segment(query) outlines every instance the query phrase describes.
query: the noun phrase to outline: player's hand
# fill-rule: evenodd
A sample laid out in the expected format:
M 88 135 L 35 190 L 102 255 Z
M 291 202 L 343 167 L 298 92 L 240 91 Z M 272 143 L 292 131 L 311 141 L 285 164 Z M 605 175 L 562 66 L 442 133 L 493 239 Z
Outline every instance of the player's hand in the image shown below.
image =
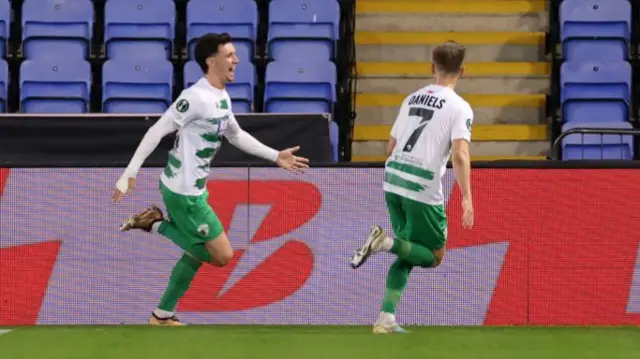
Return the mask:
M 130 195 L 135 188 L 136 184 L 136 178 L 132 177 L 125 178 L 120 179 L 116 185 L 112 197 L 113 202 L 118 203 L 124 195 Z
M 462 201 L 463 216 L 462 217 L 462 225 L 464 229 L 470 229 L 473 227 L 474 223 L 474 215 L 473 204 L 471 198 L 464 198 Z
M 300 149 L 300 146 L 290 148 L 286 149 L 279 152 L 276 162 L 277 165 L 282 168 L 290 171 L 298 173 L 303 173 L 304 169 L 309 167 L 309 161 L 307 158 L 295 156 L 294 153 Z

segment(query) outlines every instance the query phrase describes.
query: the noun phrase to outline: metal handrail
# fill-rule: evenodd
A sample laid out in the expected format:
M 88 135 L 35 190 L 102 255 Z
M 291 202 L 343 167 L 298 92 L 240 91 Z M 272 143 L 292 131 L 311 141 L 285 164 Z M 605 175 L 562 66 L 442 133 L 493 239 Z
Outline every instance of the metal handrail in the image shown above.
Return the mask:
M 587 135 L 589 134 L 612 135 L 620 135 L 621 137 L 624 135 L 634 135 L 632 136 L 640 135 L 640 129 L 623 129 L 601 128 L 592 128 L 576 127 L 564 132 L 557 137 L 553 144 L 552 149 L 552 158 L 556 160 L 560 159 L 559 153 L 561 142 L 564 138 L 570 135 L 575 134 Z

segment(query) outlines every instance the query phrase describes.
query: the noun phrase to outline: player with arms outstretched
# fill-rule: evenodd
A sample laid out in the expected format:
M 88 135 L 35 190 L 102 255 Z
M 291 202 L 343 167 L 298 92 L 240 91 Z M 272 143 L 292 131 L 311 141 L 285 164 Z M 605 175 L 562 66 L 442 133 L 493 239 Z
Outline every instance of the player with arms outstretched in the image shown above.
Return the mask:
M 143 212 L 131 217 L 122 225 L 121 230 L 139 229 L 164 235 L 185 251 L 171 273 L 170 280 L 157 308 L 148 319 L 151 325 L 183 325 L 174 314 L 177 302 L 185 294 L 202 263 L 224 266 L 233 258 L 233 249 L 220 221 L 208 203 L 206 183 L 210 173 L 210 162 L 220 149 L 222 135 L 232 144 L 245 152 L 276 163 L 282 168 L 296 172 L 308 167 L 308 159 L 294 155 L 299 146 L 279 151 L 266 146 L 240 128 L 231 110 L 231 101 L 224 84 L 233 81 L 235 68 L 239 61 L 229 34 L 206 34 L 197 41 L 194 52 L 195 59 L 205 75 L 192 86 L 184 90 L 172 105 L 148 131 L 143 138 L 128 166 L 117 183 L 113 196 L 115 202 L 120 201 L 124 194 L 128 194 L 134 189 L 136 176 L 144 161 L 154 150 L 164 136 L 177 131 L 176 141 L 173 149 L 169 152 L 167 164 L 161 176 L 159 185 L 168 215 L 167 220 L 158 207 L 152 206 Z
M 473 208 L 470 181 L 470 163 L 469 148 L 473 115 L 470 105 L 454 92 L 454 88 L 463 71 L 465 48 L 453 42 L 448 42 L 435 48 L 432 55 L 432 70 L 435 75 L 435 84 L 427 86 L 409 95 L 403 103 L 391 131 L 384 177 L 384 191 L 395 238 L 389 237 L 378 224 L 373 227 L 364 245 L 354 252 L 350 263 L 354 269 L 362 265 L 371 254 L 382 252 L 392 252 L 397 258 L 388 271 L 385 293 L 379 317 L 374 325 L 373 332 L 377 334 L 402 333 L 407 332 L 397 324 L 395 316 L 396 307 L 405 289 L 410 273 L 414 267 L 430 268 L 437 267 L 444 259 L 447 234 L 447 223 L 441 179 L 445 175 L 447 163 L 451 155 L 456 179 L 462 192 L 463 228 L 473 227 Z

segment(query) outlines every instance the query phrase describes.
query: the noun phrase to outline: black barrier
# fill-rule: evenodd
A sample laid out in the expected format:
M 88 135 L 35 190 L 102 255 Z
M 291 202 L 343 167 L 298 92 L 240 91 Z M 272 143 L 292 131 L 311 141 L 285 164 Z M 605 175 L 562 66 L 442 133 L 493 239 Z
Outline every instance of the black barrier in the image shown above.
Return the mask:
M 159 115 L 119 115 L 91 114 L 87 115 L 55 116 L 51 115 L 13 115 L 0 117 L 0 165 L 11 167 L 16 165 L 39 166 L 58 166 L 105 167 L 122 166 L 127 164 L 147 130 L 157 119 Z M 266 145 L 279 149 L 301 145 L 299 154 L 317 163 L 329 163 L 333 161 L 329 130 L 330 115 L 325 114 L 238 114 L 236 117 L 241 127 Z M 246 154 L 226 142 L 212 162 L 213 166 L 221 163 L 252 162 L 261 163 L 260 159 Z M 144 164 L 151 166 L 165 166 L 167 153 L 173 146 L 176 135 L 172 134 L 165 137 Z

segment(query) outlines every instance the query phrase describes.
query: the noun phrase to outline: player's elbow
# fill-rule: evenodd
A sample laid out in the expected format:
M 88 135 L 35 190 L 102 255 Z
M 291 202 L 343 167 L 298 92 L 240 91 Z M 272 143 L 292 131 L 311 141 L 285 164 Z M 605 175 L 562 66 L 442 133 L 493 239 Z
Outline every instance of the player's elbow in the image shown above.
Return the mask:
M 455 164 L 461 164 L 465 163 L 469 161 L 469 154 L 468 150 L 464 150 L 460 150 L 454 151 L 452 155 L 452 162 Z

